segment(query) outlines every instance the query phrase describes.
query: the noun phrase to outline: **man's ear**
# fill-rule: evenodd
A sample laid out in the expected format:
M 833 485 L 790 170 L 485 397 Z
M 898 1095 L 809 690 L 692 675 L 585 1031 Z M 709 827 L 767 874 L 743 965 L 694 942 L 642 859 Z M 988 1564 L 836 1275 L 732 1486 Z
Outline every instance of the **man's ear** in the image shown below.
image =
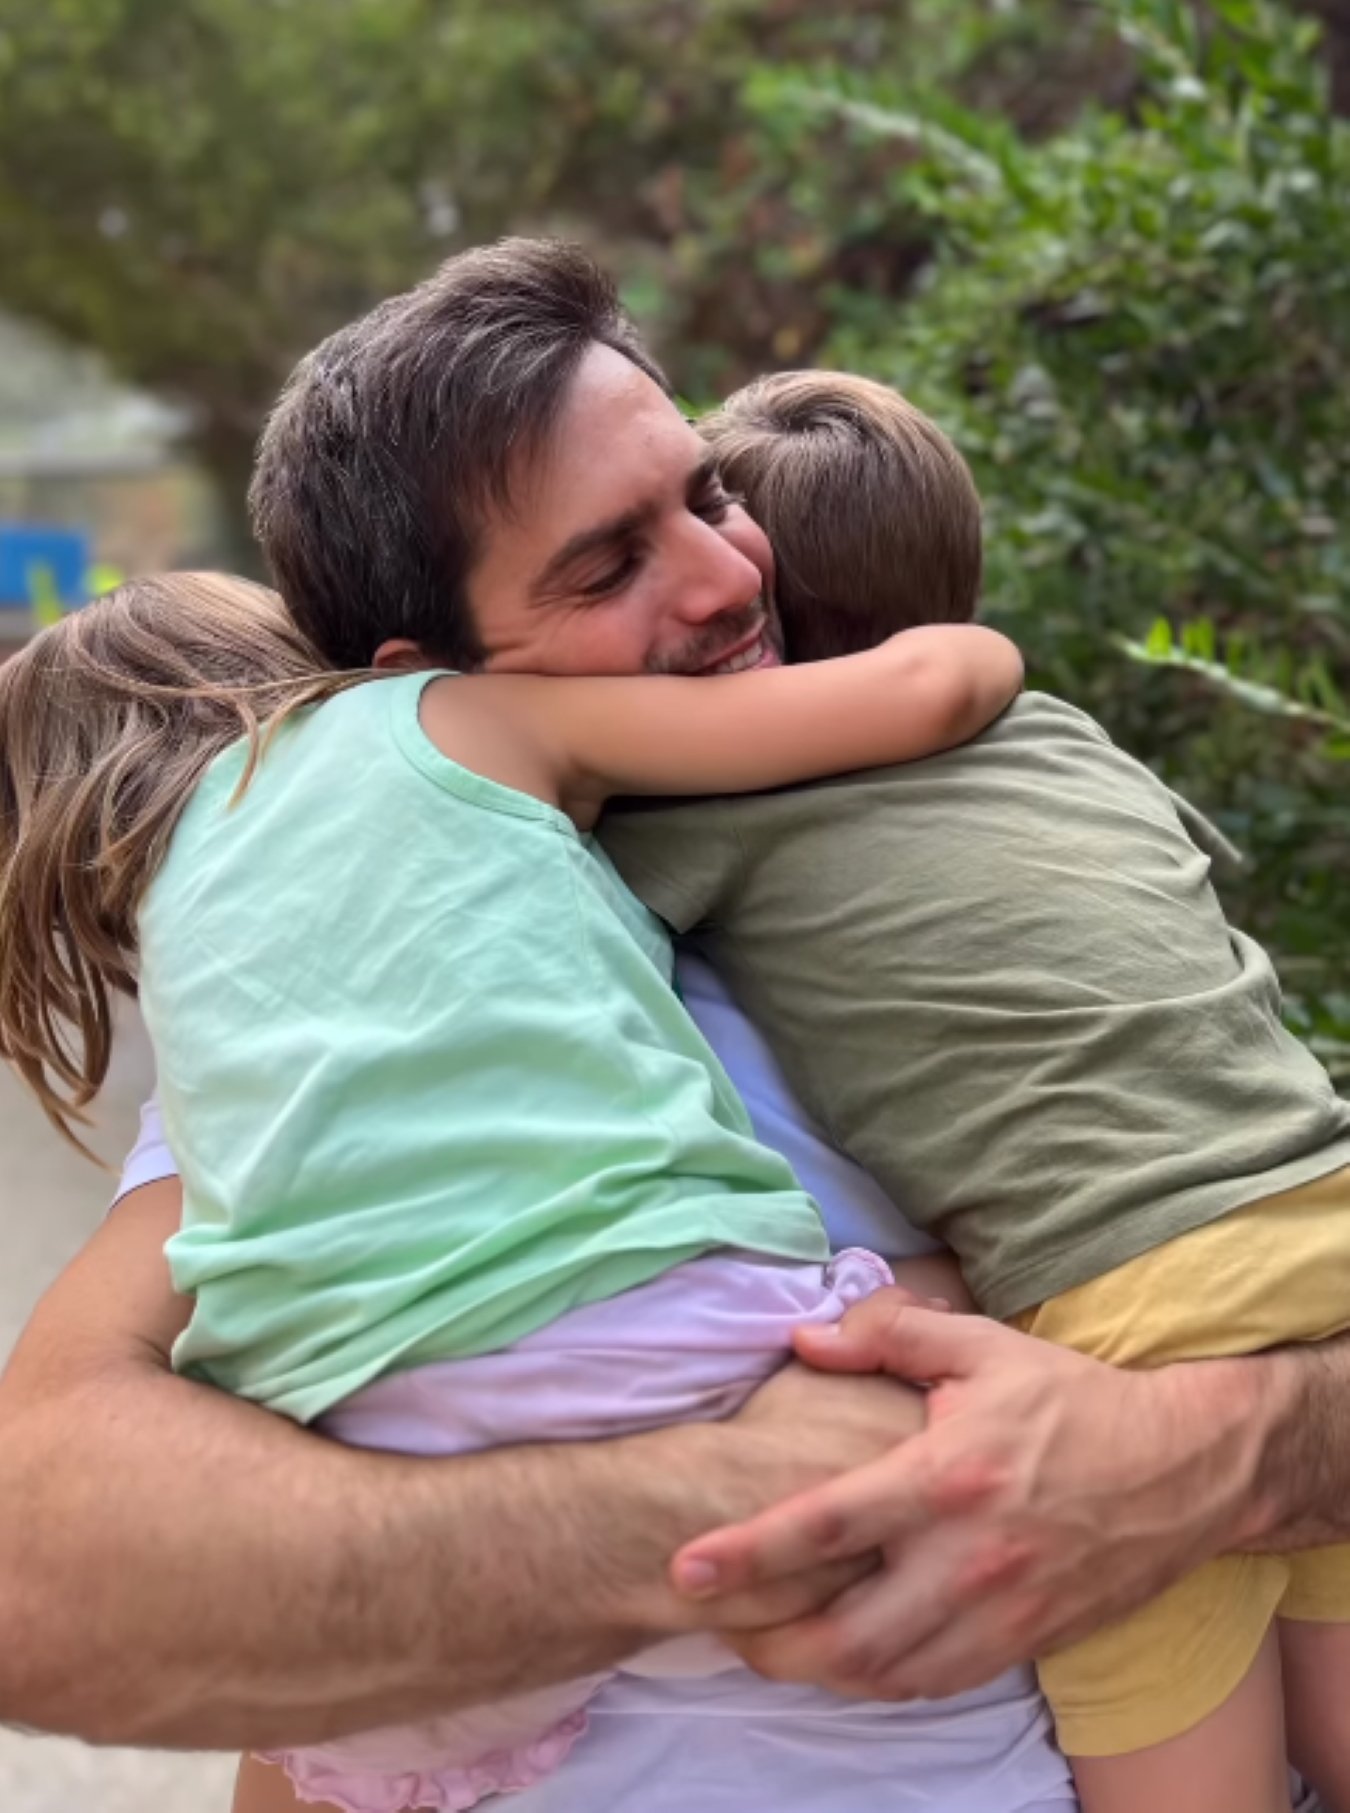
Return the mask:
M 416 643 L 407 638 L 393 638 L 382 643 L 376 651 L 371 665 L 377 672 L 390 673 L 419 671 L 432 665 Z

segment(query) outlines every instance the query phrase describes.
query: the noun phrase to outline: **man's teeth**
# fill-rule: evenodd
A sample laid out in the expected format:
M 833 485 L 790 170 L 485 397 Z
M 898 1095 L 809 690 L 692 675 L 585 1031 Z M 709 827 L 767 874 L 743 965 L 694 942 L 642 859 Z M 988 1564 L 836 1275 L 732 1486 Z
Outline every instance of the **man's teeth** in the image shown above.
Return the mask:
M 745 670 L 757 664 L 762 657 L 764 652 L 762 638 L 757 637 L 754 643 L 744 650 L 715 665 L 711 671 L 716 674 L 729 674 Z

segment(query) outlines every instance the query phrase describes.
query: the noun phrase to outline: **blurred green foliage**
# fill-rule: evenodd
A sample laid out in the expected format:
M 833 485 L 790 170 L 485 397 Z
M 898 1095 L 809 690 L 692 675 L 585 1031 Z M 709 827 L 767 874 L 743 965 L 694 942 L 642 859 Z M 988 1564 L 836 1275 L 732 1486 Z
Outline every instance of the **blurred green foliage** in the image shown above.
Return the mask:
M 1211 0 L 1202 17 L 1182 0 L 1113 0 L 1102 10 L 1134 52 L 1135 88 L 1125 109 L 1088 108 L 1067 128 L 1034 144 L 1006 120 L 910 82 L 767 72 L 754 82 L 753 103 L 777 134 L 790 117 L 806 137 L 845 119 L 865 145 L 879 138 L 908 148 L 890 183 L 930 221 L 936 255 L 907 306 L 883 317 L 870 298 L 839 298 L 830 357 L 898 383 L 947 425 L 975 464 L 988 507 L 989 612 L 1020 638 L 1039 682 L 1078 701 L 1217 818 L 1251 860 L 1229 892 L 1235 916 L 1280 953 L 1294 1020 L 1342 1074 L 1350 1074 L 1350 322 L 1350 127 L 1331 116 L 1313 25 L 1264 0 Z
M 60 621 L 72 607 L 63 602 L 55 576 L 49 564 L 37 562 L 27 569 L 27 599 L 35 629 L 46 628 Z M 82 584 L 83 596 L 92 599 L 122 583 L 125 576 L 118 568 L 106 563 L 94 563 L 84 574 Z
M 1027 0 L 1018 19 L 990 0 L 962 0 L 977 28 L 952 35 L 931 0 L 625 0 L 574 0 L 564 8 L 533 0 L 43 0 L 0 0 L 0 304 L 106 353 L 120 375 L 195 406 L 199 449 L 237 506 L 260 419 L 295 360 L 329 330 L 420 275 L 456 246 L 509 231 L 578 230 L 609 254 L 689 392 L 708 395 L 772 361 L 811 360 L 832 326 L 831 283 L 893 302 L 926 254 L 911 206 L 886 190 L 890 149 L 818 158 L 815 145 L 766 132 L 741 104 L 741 89 L 757 64 L 881 72 L 921 55 L 932 69 L 970 65 L 972 80 L 1000 83 L 1028 118 L 1077 103 L 1079 42 L 1098 33 L 1053 31 L 1055 4 Z
M 1027 647 L 1036 680 L 1079 702 L 1218 819 L 1251 860 L 1229 892 L 1233 915 L 1277 951 L 1295 1023 L 1350 1076 L 1350 527 L 1350 148 L 1330 105 L 1312 27 L 1266 0 L 642 0 L 117 0 L 0 0 L 0 303 L 105 352 L 122 375 L 195 406 L 203 456 L 238 501 L 261 416 L 296 357 L 324 333 L 461 245 L 505 231 L 568 230 L 587 237 L 618 271 L 685 395 L 708 398 L 766 366 L 834 362 L 894 381 L 939 416 L 975 464 L 988 507 L 989 608 Z M 1348 36 L 1342 0 L 1309 0 L 1342 34 Z

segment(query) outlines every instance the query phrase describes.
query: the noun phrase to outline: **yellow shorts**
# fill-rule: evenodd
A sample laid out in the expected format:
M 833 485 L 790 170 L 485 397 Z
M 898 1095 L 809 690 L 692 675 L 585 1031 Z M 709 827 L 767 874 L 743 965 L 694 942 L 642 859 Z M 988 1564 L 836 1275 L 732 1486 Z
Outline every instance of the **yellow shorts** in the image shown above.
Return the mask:
M 1119 1366 L 1148 1367 L 1188 1359 L 1249 1353 L 1284 1344 L 1325 1340 L 1350 1328 L 1350 1170 L 1343 1169 L 1307 1185 L 1251 1204 L 1014 1318 L 1016 1327 Z M 1181 1734 L 1218 1708 L 1248 1674 L 1273 1618 L 1350 1623 L 1350 1544 L 1291 1556 L 1236 1555 L 1205 1565 L 1137 1612 L 1039 1665 L 1041 1683 L 1055 1716 L 1060 1746 L 1070 1755 L 1107 1756 L 1131 1752 Z

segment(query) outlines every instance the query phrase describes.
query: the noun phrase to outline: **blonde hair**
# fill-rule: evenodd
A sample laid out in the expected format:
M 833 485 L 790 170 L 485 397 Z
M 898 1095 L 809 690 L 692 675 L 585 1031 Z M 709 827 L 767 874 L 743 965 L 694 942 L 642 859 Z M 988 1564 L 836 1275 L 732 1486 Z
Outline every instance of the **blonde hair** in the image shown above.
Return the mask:
M 982 566 L 981 509 L 970 471 L 949 437 L 899 393 L 875 381 L 849 374 L 806 370 L 765 376 L 737 392 L 698 425 L 728 486 L 744 496 L 748 509 L 769 537 L 776 563 L 775 595 L 791 660 L 805 661 L 858 652 L 916 624 L 970 621 L 978 603 Z
M 287 716 L 368 676 L 327 672 L 275 593 L 243 580 L 211 573 L 174 573 L 131 581 L 46 630 L 0 669 L 0 1052 L 37 1096 L 52 1125 L 90 1157 L 74 1129 L 106 1077 L 112 1044 L 114 995 L 136 996 L 137 910 L 194 787 L 216 754 L 243 737 L 252 744 L 241 793 L 275 727 Z

